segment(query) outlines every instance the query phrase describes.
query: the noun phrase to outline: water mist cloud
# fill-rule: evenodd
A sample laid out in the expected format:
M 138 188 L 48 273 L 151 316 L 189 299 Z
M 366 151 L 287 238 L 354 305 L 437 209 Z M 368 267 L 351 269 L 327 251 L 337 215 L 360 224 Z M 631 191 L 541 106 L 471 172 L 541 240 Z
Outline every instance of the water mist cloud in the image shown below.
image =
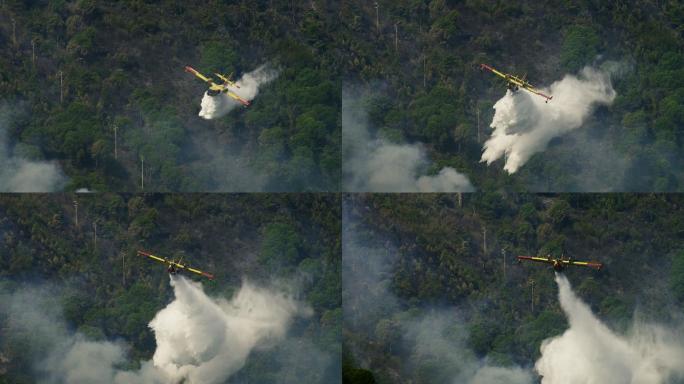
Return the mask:
M 53 162 L 39 161 L 34 161 L 27 159 L 19 154 L 16 150 L 11 148 L 8 136 L 7 128 L 10 123 L 11 119 L 9 108 L 5 106 L 0 106 L 0 192 L 51 192 L 62 189 L 66 182 L 66 178 L 57 163 Z
M 510 91 L 494 105 L 495 113 L 491 126 L 494 130 L 491 137 L 484 144 L 481 162 L 491 163 L 505 156 L 504 169 L 511 174 L 516 172 L 536 153 L 544 151 L 551 140 L 581 126 L 597 105 L 610 105 L 615 98 L 616 94 L 610 81 L 610 72 L 586 67 L 577 76 L 567 74 L 562 80 L 554 82 L 548 91 L 553 97 L 552 101 L 545 103 L 543 98 L 531 94 L 523 90 L 514 93 Z
M 544 341 L 541 346 L 541 356 L 534 367 L 542 377 L 542 384 L 664 384 L 675 378 L 684 379 L 684 343 L 678 334 L 660 326 L 635 323 L 631 334 L 624 336 L 616 334 L 595 317 L 590 308 L 575 295 L 566 277 L 557 273 L 556 280 L 559 287 L 559 298 L 561 306 L 569 322 L 569 328 L 561 335 Z
M 259 87 L 275 79 L 279 75 L 277 71 L 267 64 L 259 67 L 253 71 L 244 74 L 236 83 L 240 88 L 229 87 L 231 91 L 246 100 L 250 101 L 254 99 L 258 93 Z M 235 108 L 242 105 L 238 102 L 224 93 L 214 96 L 210 96 L 205 92 L 201 102 L 201 110 L 198 115 L 206 119 L 214 119 L 219 118 L 225 115 Z
M 194 155 L 198 158 L 190 167 L 193 172 L 199 175 L 205 174 L 211 181 L 204 189 L 209 192 L 261 192 L 266 190 L 272 177 L 258 168 L 249 158 L 249 150 L 242 149 L 237 146 L 226 143 L 212 131 L 196 133 L 192 139 L 195 147 Z
M 421 144 L 394 144 L 383 138 L 376 138 L 369 132 L 367 112 L 362 104 L 364 99 L 346 86 L 343 91 L 342 108 L 344 190 L 354 192 L 465 192 L 474 190 L 468 178 L 451 167 L 444 167 L 435 175 L 425 175 L 430 163 Z
M 130 384 L 145 383 L 222 383 L 243 367 L 252 351 L 257 348 L 270 348 L 282 341 L 295 317 L 312 315 L 312 310 L 282 292 L 257 287 L 246 281 L 232 299 L 210 298 L 203 291 L 201 285 L 181 277 L 171 277 L 171 283 L 176 298 L 158 313 L 149 324 L 155 336 L 157 346 L 152 360 L 143 362 L 138 371 L 124 371 L 119 368 L 126 360 L 125 346 L 121 342 L 91 341 L 81 334 L 69 332 L 61 317 L 49 311 L 55 308 L 54 303 L 41 303 L 41 297 L 49 297 L 51 290 L 28 289 L 3 297 L 0 312 L 7 311 L 10 319 L 15 319 L 9 324 L 11 332 L 28 333 L 34 336 L 28 343 L 46 353 L 34 356 L 36 370 L 41 382 L 48 383 L 76 382 Z

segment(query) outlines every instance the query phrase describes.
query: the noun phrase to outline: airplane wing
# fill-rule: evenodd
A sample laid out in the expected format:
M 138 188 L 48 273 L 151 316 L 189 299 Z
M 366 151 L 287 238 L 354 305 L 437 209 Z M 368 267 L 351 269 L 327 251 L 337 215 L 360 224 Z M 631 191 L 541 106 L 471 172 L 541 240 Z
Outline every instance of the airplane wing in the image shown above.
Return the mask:
M 553 263 L 552 261 L 547 258 L 543 257 L 523 256 L 517 256 L 517 259 L 520 260 L 526 260 L 538 262 L 549 263 Z
M 593 262 L 580 261 L 568 260 L 562 260 L 563 263 L 568 265 L 583 266 L 593 268 L 599 270 L 603 267 L 603 263 Z
M 213 275 L 188 266 L 189 265 L 183 265 L 183 264 L 172 261 L 168 263 L 179 269 L 183 269 L 202 276 L 206 277 L 210 280 L 211 280 L 215 279 Z
M 480 64 L 480 69 L 483 70 L 488 70 L 498 76 L 508 80 L 509 79 L 506 74 L 505 74 L 486 64 Z
M 145 256 L 156 261 L 166 264 L 168 264 L 167 260 L 165 260 L 165 259 L 151 254 L 143 251 L 137 251 L 138 254 L 142 256 Z
M 137 253 L 142 256 L 144 256 L 159 262 L 176 267 L 176 268 L 189 271 L 196 274 L 203 276 L 210 280 L 214 280 L 214 276 L 211 274 L 188 266 L 175 261 L 171 261 L 161 257 L 153 255 L 147 252 L 143 251 L 138 251 Z
M 209 78 L 200 73 L 193 68 L 189 66 L 185 66 L 185 71 L 190 73 L 194 75 L 203 81 L 208 83 L 213 84 L 213 81 Z
M 225 88 L 224 91 L 228 96 L 234 99 L 239 102 L 245 106 L 249 106 L 250 104 L 250 102 L 249 101 L 244 99 L 232 92 Z
M 528 91 L 534 94 L 541 96 L 545 98 L 547 102 L 553 98 L 553 96 L 549 96 L 544 94 L 533 87 L 526 85 L 521 86 Z

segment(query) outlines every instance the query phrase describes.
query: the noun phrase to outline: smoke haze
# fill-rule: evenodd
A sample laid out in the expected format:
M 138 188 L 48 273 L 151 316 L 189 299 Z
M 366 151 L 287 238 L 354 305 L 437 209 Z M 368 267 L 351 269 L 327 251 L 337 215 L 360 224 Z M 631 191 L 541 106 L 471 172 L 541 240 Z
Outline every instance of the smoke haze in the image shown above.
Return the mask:
M 635 323 L 630 334 L 624 336 L 616 334 L 595 317 L 590 308 L 575 295 L 566 277 L 558 273 L 555 278 L 559 288 L 560 305 L 568 320 L 569 328 L 562 335 L 542 341 L 541 356 L 534 367 L 542 377 L 542 384 L 664 384 L 673 379 L 684 379 L 684 346 L 680 334 L 656 325 Z
M 374 137 L 369 130 L 367 112 L 363 104 L 364 97 L 346 86 L 343 90 L 342 108 L 343 156 L 344 190 L 351 192 L 462 192 L 473 191 L 474 189 L 467 177 L 450 167 L 444 167 L 435 175 L 427 175 L 427 170 L 431 164 L 421 144 L 396 144 L 380 137 Z
M 180 277 L 171 277 L 175 297 L 173 301 L 157 313 L 149 325 L 155 335 L 157 347 L 151 361 L 142 362 L 139 371 L 125 371 L 118 368 L 126 361 L 125 347 L 121 342 L 89 341 L 82 334 L 69 332 L 63 319 L 48 310 L 55 307 L 55 303 L 49 303 L 47 298 L 55 294 L 53 289 L 25 289 L 10 295 L 3 295 L 0 312 L 6 312 L 10 320 L 9 329 L 12 333 L 31 335 L 30 344 L 38 351 L 48 351 L 34 362 L 42 383 L 74 382 L 131 384 L 140 383 L 222 383 L 244 366 L 248 357 L 253 350 L 273 347 L 283 340 L 294 318 L 298 316 L 311 316 L 312 310 L 285 294 L 257 287 L 245 281 L 231 300 L 209 298 L 203 291 L 201 285 Z
M 278 76 L 278 72 L 267 64 L 259 67 L 253 71 L 244 74 L 236 83 L 240 88 L 229 87 L 232 92 L 244 99 L 250 101 L 254 99 L 258 93 L 259 87 L 273 80 Z M 205 119 L 215 119 L 224 116 L 237 107 L 243 105 L 226 94 L 222 93 L 216 96 L 210 96 L 205 92 L 201 102 L 201 110 L 198 115 Z
M 516 172 L 536 153 L 544 151 L 552 139 L 582 126 L 597 105 L 611 105 L 616 95 L 610 80 L 610 72 L 589 67 L 585 67 L 578 76 L 566 75 L 562 80 L 554 82 L 547 91 L 554 97 L 546 104 L 543 98 L 522 90 L 514 93 L 510 91 L 494 105 L 495 113 L 491 126 L 494 130 L 491 137 L 484 143 L 481 161 L 490 164 L 504 156 L 505 160 L 504 169 L 511 174 Z
M 532 372 L 519 367 L 502 367 L 490 365 L 487 359 L 479 359 L 467 346 L 467 339 L 469 334 L 462 319 L 456 309 L 451 310 L 441 310 L 429 312 L 416 321 L 408 323 L 404 327 L 405 337 L 413 346 L 410 362 L 421 362 L 419 366 L 414 366 L 413 370 L 420 371 L 421 366 L 438 365 L 442 371 L 441 377 L 449 378 L 448 382 L 454 383 L 481 384 L 533 384 Z
M 0 192 L 50 192 L 61 190 L 66 183 L 66 178 L 57 164 L 53 162 L 39 161 L 33 161 L 26 158 L 16 151 L 16 148 L 12 148 L 8 136 L 8 127 L 12 120 L 10 109 L 6 106 L 0 106 Z
M 606 136 L 598 137 L 587 129 L 578 129 L 563 136 L 561 144 L 548 147 L 545 157 L 554 159 L 553 164 L 543 161 L 533 161 L 519 171 L 520 176 L 524 177 L 530 192 L 608 192 L 629 190 L 630 181 L 627 174 L 632 161 L 626 156 L 617 150 L 614 138 Z M 553 179 L 549 177 L 548 172 L 563 174 L 562 178 Z
M 205 190 L 215 192 L 261 192 L 267 189 L 268 184 L 272 177 L 259 169 L 250 159 L 250 148 L 242 148 L 238 145 L 230 145 L 220 134 L 213 131 L 199 132 L 192 137 L 196 148 L 197 160 L 192 166 L 193 173 L 200 175 L 206 175 L 206 178 L 211 179 L 211 184 Z
M 361 228 L 357 220 L 351 217 L 354 203 L 345 200 L 343 227 L 343 295 L 345 328 L 363 336 L 367 341 L 364 345 L 373 345 L 375 350 L 384 344 L 392 355 L 385 361 L 398 360 L 402 362 L 401 372 L 390 372 L 390 376 L 396 376 L 396 382 L 412 382 L 415 377 L 420 376 L 423 382 L 442 382 L 476 384 L 532 384 L 532 372 L 519 367 L 500 367 L 492 364 L 486 359 L 481 359 L 465 345 L 469 334 L 457 308 L 444 308 L 432 309 L 416 307 L 410 307 L 391 291 L 393 273 L 398 257 L 398 251 L 391 241 L 382 239 L 371 231 Z M 349 342 L 347 346 L 361 366 L 372 370 L 376 369 L 371 355 L 363 348 Z M 386 369 L 384 361 L 379 364 Z M 397 353 L 406 355 L 397 357 Z

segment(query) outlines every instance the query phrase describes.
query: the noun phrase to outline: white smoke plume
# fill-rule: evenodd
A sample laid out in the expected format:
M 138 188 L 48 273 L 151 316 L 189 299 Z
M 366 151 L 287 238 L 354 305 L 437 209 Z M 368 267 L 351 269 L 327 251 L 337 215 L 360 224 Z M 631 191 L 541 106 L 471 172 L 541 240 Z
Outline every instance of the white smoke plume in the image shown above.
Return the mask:
M 504 170 L 511 174 L 515 173 L 522 166 L 536 153 L 544 151 L 552 139 L 580 127 L 598 105 L 611 105 L 616 95 L 611 83 L 609 71 L 598 70 L 591 67 L 584 67 L 579 76 L 567 75 L 561 80 L 554 82 L 549 89 L 542 89 L 552 95 L 553 99 L 546 104 L 543 98 L 521 90 L 514 93 L 510 91 L 494 105 L 495 113 L 491 126 L 494 130 L 491 137 L 484 144 L 481 162 L 491 163 L 505 156 Z
M 66 178 L 56 162 L 34 161 L 27 159 L 10 146 L 9 138 L 7 136 L 7 128 L 11 120 L 10 112 L 9 108 L 1 105 L 0 110 L 0 192 L 51 192 L 62 189 L 66 182 Z
M 288 329 L 295 316 L 310 316 L 312 310 L 285 294 L 257 287 L 246 281 L 230 301 L 220 298 L 210 298 L 203 291 L 200 285 L 181 277 L 172 277 L 171 282 L 175 296 L 175 300 L 158 312 L 149 325 L 155 335 L 157 348 L 151 361 L 142 362 L 139 371 L 124 371 L 118 368 L 126 359 L 124 346 L 120 343 L 89 341 L 83 335 L 70 333 L 58 316 L 46 312 L 50 305 L 40 305 L 40 299 L 36 300 L 36 295 L 49 294 L 50 289 L 41 293 L 34 291 L 15 293 L 10 300 L 3 299 L 1 312 L 6 310 L 14 321 L 10 325 L 10 331 L 38 333 L 42 349 L 49 351 L 46 358 L 36 362 L 36 370 L 42 373 L 44 383 L 114 383 L 118 384 L 155 383 L 191 383 L 214 384 L 222 383 L 243 367 L 250 353 L 255 349 L 272 347 L 285 338 Z
M 230 91 L 244 99 L 250 101 L 256 97 L 261 86 L 275 79 L 278 75 L 278 71 L 266 64 L 259 67 L 253 71 L 244 74 L 236 83 L 240 88 L 229 87 Z M 214 96 L 210 96 L 205 92 L 201 102 L 201 110 L 198 115 L 205 119 L 215 119 L 224 116 L 234 109 L 242 104 L 224 93 Z
M 629 335 L 618 335 L 596 318 L 589 307 L 576 296 L 565 276 L 557 274 L 556 279 L 559 289 L 560 304 L 569 322 L 569 328 L 560 336 L 545 340 L 541 346 L 541 356 L 534 367 L 542 377 L 542 384 L 662 384 L 669 383 L 674 379 L 684 379 L 684 345 L 679 334 L 660 326 L 636 323 Z
M 383 138 L 373 138 L 368 128 L 367 110 L 361 105 L 363 98 L 345 87 L 343 91 L 342 112 L 344 190 L 351 192 L 466 192 L 474 190 L 468 178 L 451 167 L 444 167 L 435 175 L 425 175 L 430 163 L 421 144 L 394 144 Z

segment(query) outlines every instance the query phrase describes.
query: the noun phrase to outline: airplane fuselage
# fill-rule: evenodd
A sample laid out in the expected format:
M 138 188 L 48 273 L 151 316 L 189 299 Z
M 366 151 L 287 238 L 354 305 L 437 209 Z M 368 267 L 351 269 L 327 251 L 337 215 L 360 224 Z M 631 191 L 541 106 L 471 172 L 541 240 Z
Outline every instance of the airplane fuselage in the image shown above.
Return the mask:
M 562 272 L 565 268 L 565 267 L 561 261 L 557 259 L 554 259 L 552 264 L 554 271 L 558 272 Z

